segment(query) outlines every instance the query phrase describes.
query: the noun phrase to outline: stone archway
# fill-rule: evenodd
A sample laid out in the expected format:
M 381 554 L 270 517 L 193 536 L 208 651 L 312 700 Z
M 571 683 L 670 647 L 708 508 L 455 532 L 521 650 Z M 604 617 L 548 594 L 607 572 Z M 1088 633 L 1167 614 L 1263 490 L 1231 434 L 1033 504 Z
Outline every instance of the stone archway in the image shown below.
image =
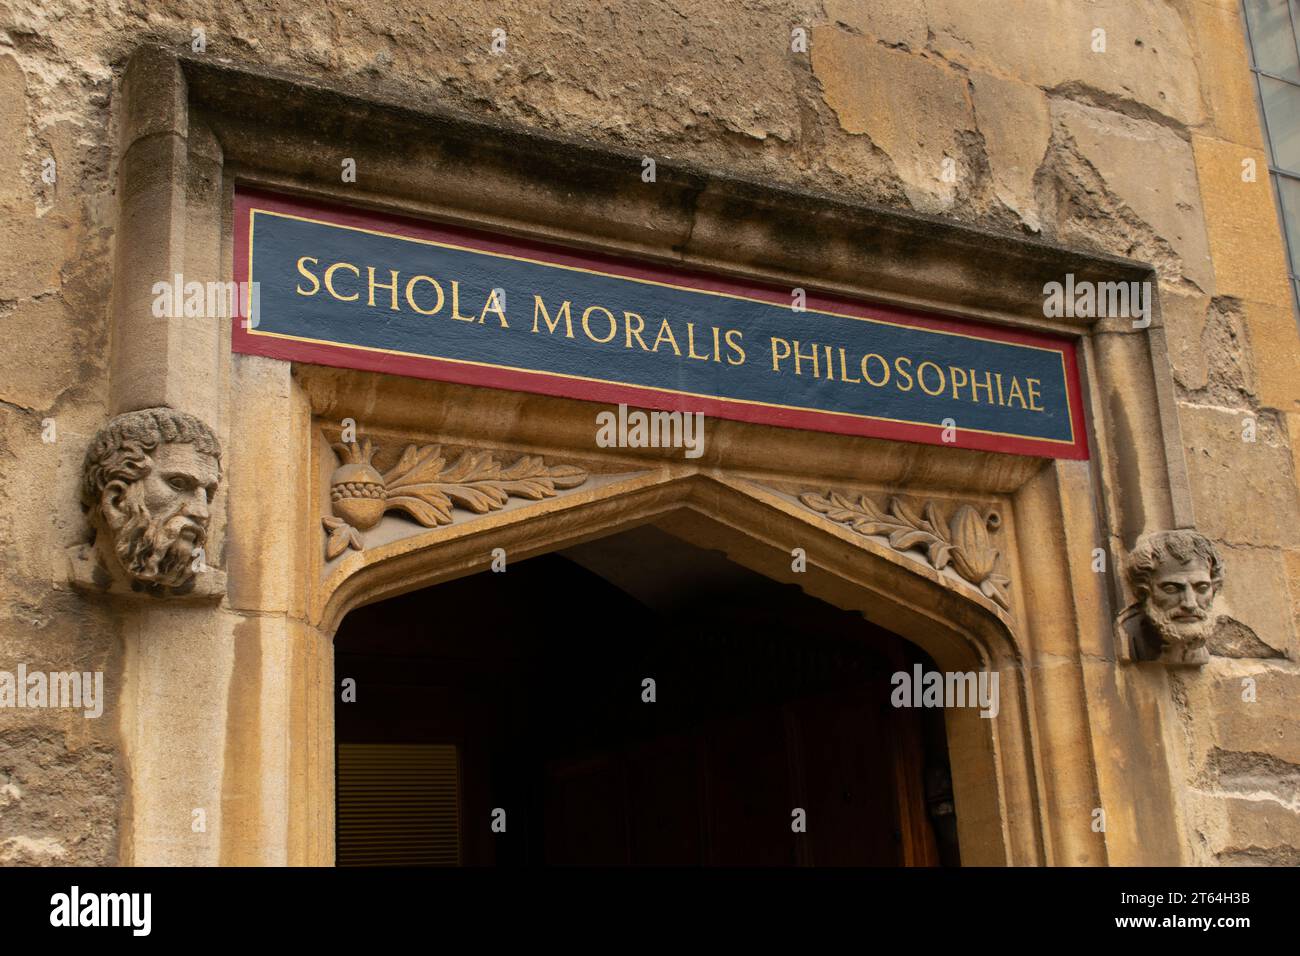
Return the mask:
M 971 708 L 949 710 L 946 719 L 963 862 L 973 865 L 1043 862 L 1032 783 L 1035 776 L 1022 656 L 1004 608 L 950 570 L 941 570 L 872 536 L 859 534 L 802 504 L 794 494 L 741 479 L 696 473 L 666 474 L 662 471 L 628 475 L 585 493 L 577 489 L 543 502 L 416 533 L 344 556 L 327 573 L 318 610 L 321 633 L 332 635 L 345 615 L 354 608 L 487 569 L 498 548 L 514 562 L 650 523 L 698 547 L 720 551 L 731 561 L 776 581 L 792 584 L 836 607 L 853 611 L 923 648 L 944 671 L 996 670 L 1000 674 L 1001 706 L 996 719 L 983 719 Z M 805 571 L 792 571 L 791 551 L 802 548 L 808 562 Z

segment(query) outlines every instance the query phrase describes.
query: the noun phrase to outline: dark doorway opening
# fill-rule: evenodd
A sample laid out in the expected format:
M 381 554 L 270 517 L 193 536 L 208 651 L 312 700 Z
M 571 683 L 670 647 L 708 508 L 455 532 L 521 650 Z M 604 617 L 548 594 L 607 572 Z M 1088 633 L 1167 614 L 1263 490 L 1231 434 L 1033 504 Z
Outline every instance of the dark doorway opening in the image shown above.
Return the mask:
M 350 613 L 336 634 L 336 683 L 355 680 L 355 700 L 336 703 L 337 787 L 337 862 L 341 865 L 685 864 L 690 865 L 956 865 L 958 854 L 942 711 L 891 708 L 891 674 L 931 660 L 914 646 L 863 619 L 648 526 L 371 605 Z

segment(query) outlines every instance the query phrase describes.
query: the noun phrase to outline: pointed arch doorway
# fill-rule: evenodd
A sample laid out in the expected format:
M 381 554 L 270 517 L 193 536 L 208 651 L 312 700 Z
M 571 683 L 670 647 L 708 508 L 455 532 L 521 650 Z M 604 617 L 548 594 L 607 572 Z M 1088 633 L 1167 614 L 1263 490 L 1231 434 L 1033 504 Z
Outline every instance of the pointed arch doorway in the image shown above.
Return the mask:
M 336 861 L 344 866 L 623 864 L 748 865 L 956 865 L 960 860 L 943 712 L 891 707 L 891 674 L 934 665 L 920 649 L 879 626 L 651 525 L 643 525 L 511 565 L 503 572 L 482 572 L 353 610 L 335 636 L 335 675 L 356 680 L 356 700 L 336 704 Z

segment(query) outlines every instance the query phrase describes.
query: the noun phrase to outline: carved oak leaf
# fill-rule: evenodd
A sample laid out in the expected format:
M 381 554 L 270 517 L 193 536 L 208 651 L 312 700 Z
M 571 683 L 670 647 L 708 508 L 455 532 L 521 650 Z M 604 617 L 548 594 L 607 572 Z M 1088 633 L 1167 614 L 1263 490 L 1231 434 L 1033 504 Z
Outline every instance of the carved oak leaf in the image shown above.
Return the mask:
M 511 496 L 534 500 L 553 497 L 558 491 L 582 485 L 589 475 L 583 469 L 567 465 L 547 466 L 541 456 L 524 456 L 506 468 L 489 451 L 467 450 L 448 466 L 439 446 L 432 445 L 417 449 L 413 444 L 407 447 L 396 466 L 384 475 L 387 506 L 405 511 L 422 524 L 429 527 L 450 523 L 454 505 L 481 514 L 504 507 Z
M 847 524 L 860 534 L 886 536 L 892 549 L 903 551 L 923 545 L 926 549 L 929 560 L 940 571 L 948 564 L 951 546 L 942 536 L 942 523 L 937 520 L 937 514 L 933 502 L 926 504 L 925 518 L 920 517 L 899 498 L 891 498 L 888 505 L 888 513 L 880 511 L 864 494 L 853 500 L 833 490 L 825 497 L 810 493 L 800 494 L 800 499 L 805 505 L 835 521 Z
M 362 551 L 363 545 L 359 532 L 342 519 L 335 517 L 326 516 L 322 520 L 324 526 L 330 532 L 326 547 L 327 559 L 331 560 L 337 557 L 349 547 Z
M 955 511 L 950 525 L 943 521 L 935 502 L 928 501 L 920 512 L 899 497 L 891 497 L 884 511 L 863 494 L 853 498 L 831 490 L 827 495 L 803 492 L 798 498 L 804 505 L 834 521 L 848 525 L 857 533 L 887 537 L 890 547 L 898 551 L 924 548 L 929 562 L 936 570 L 942 570 L 950 564 L 960 577 L 978 587 L 983 594 L 1004 608 L 1011 609 L 1006 589 L 1010 584 L 1009 578 L 992 570 L 1001 552 L 991 546 L 988 531 L 997 527 L 1000 521 L 995 511 L 985 518 L 971 505 L 962 505 Z

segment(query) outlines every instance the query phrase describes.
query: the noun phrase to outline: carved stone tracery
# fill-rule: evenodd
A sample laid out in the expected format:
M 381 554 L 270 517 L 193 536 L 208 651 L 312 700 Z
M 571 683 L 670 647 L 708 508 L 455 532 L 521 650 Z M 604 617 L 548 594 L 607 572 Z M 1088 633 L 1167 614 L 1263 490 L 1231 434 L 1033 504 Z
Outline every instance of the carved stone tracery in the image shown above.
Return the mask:
M 928 563 L 938 571 L 950 567 L 961 577 L 1005 609 L 1011 609 L 1007 590 L 1011 579 L 995 570 L 1000 551 L 992 546 L 989 534 L 1000 527 L 1001 519 L 997 511 L 991 510 L 982 515 L 973 505 L 960 504 L 944 522 L 938 504 L 933 500 L 925 502 L 919 511 L 898 496 L 891 496 L 883 509 L 864 494 L 852 496 L 829 490 L 825 495 L 807 491 L 797 496 L 805 506 L 863 535 L 884 536 L 895 551 L 923 550 Z

